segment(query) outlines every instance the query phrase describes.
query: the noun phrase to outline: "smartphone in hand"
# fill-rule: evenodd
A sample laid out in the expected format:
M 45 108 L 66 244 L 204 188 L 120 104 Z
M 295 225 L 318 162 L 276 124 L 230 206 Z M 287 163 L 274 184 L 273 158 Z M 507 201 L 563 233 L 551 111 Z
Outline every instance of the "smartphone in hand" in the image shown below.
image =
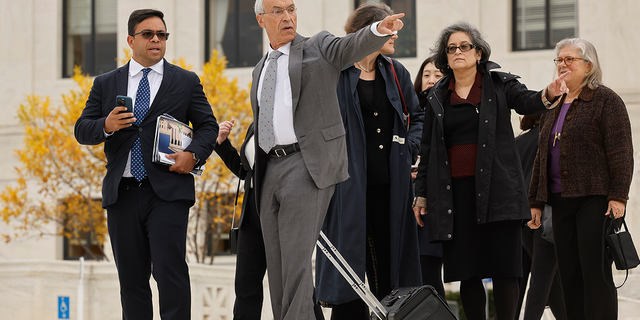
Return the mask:
M 127 108 L 125 111 L 119 112 L 122 113 L 133 113 L 133 103 L 131 97 L 119 95 L 116 98 L 116 106 L 123 106 Z M 130 118 L 126 118 L 124 119 L 128 119 Z

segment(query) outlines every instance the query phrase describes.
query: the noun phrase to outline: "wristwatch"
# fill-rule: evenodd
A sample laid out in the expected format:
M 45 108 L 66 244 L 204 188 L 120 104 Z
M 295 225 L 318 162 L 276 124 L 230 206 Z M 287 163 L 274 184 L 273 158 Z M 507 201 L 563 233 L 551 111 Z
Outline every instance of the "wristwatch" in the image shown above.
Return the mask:
M 199 164 L 200 160 L 198 155 L 194 152 L 190 151 L 192 154 L 194 160 L 196 160 L 196 162 L 194 166 L 197 166 Z

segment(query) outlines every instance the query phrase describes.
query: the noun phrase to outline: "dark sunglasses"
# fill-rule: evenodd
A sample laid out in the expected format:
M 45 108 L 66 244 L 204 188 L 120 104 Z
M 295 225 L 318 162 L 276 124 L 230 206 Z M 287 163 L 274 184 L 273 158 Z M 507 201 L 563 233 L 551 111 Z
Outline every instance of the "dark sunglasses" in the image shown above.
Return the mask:
M 453 54 L 458 50 L 456 49 L 460 49 L 461 52 L 467 52 L 474 48 L 476 48 L 476 46 L 472 44 L 462 44 L 459 46 L 448 46 L 445 50 L 447 54 Z
M 169 37 L 169 33 L 164 31 L 159 31 L 155 32 L 151 30 L 142 30 L 142 31 L 135 33 L 130 36 L 134 37 L 139 34 L 141 35 L 143 39 L 148 40 L 152 39 L 155 35 L 158 39 L 162 41 L 166 41 Z

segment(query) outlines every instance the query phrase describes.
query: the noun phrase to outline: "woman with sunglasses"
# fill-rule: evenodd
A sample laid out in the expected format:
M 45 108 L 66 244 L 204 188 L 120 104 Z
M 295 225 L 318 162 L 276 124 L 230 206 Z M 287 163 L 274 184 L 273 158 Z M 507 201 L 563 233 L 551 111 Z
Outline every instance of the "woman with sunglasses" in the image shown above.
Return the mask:
M 617 319 L 618 314 L 616 289 L 612 284 L 611 263 L 602 263 L 603 244 L 602 229 L 607 218 L 619 218 L 624 215 L 633 173 L 633 155 L 631 127 L 625 104 L 615 92 L 601 84 L 602 72 L 595 47 L 587 40 L 575 38 L 561 40 L 555 47 L 556 57 L 555 61 L 557 74 L 564 75 L 568 92 L 561 99 L 561 108 L 542 116 L 540 124 L 539 149 L 535 162 L 529 194 L 532 219 L 528 224 L 533 228 L 539 226 L 541 211 L 546 202 L 553 207 L 552 223 L 557 260 L 567 312 L 569 319 Z
M 519 291 L 518 278 L 522 276 L 522 254 L 521 233 L 522 221 L 531 219 L 523 175 L 518 156 L 510 116 L 511 109 L 521 114 L 540 114 L 556 106 L 549 101 L 557 100 L 565 88 L 561 77 L 553 81 L 545 90 L 538 92 L 529 90 L 517 80 L 518 76 L 490 70 L 500 66 L 488 60 L 492 49 L 475 27 L 465 22 L 459 22 L 448 27 L 441 32 L 432 51 L 436 67 L 446 74 L 428 92 L 421 148 L 421 160 L 416 181 L 416 197 L 414 201 L 414 215 L 419 224 L 426 218 L 431 242 L 443 242 L 444 282 L 460 281 L 460 293 L 465 314 L 469 320 L 485 319 L 486 298 L 482 278 L 492 278 L 497 318 L 502 319 L 515 319 Z

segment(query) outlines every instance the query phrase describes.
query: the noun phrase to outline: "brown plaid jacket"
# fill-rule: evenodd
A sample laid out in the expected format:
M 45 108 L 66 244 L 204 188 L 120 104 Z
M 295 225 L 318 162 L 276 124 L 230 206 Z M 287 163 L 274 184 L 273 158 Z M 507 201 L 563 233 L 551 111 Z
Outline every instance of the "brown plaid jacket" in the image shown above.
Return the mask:
M 561 195 L 568 198 L 595 195 L 605 195 L 609 200 L 616 200 L 626 204 L 633 172 L 633 151 L 631 126 L 626 107 L 621 98 L 610 88 L 600 85 L 594 90 L 584 87 L 578 98 L 573 101 L 567 113 L 563 126 L 560 141 L 560 155 Z M 555 126 L 555 121 L 560 111 L 559 108 L 542 116 L 540 125 L 539 148 L 534 165 L 529 195 L 530 206 L 542 209 L 548 198 L 548 183 L 547 179 L 548 149 L 549 138 Z

